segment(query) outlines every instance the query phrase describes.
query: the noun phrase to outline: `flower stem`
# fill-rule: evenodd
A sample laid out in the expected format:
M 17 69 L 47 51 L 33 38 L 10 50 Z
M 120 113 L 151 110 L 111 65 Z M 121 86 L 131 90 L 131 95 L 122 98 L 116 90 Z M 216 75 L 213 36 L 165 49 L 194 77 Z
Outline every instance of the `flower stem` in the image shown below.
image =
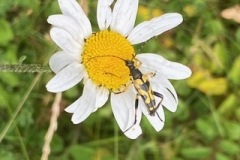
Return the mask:
M 39 64 L 3 64 L 5 65 L 0 65 L 0 72 L 15 72 L 26 73 L 26 72 L 31 73 L 40 72 L 38 73 L 45 72 L 51 72 L 50 68 L 47 66 L 46 66 Z
M 18 114 L 22 108 L 27 99 L 32 91 L 34 87 L 40 79 L 42 75 L 42 73 L 38 73 L 40 74 L 37 74 L 33 81 L 31 83 L 23 97 L 19 103 L 17 107 L 13 113 L 10 120 L 8 122 L 3 130 L 0 134 L 0 144 L 13 123 L 16 118 Z
M 50 144 L 54 135 L 54 134 L 57 129 L 58 122 L 57 121 L 58 118 L 60 113 L 60 104 L 62 96 L 62 94 L 61 93 L 57 93 L 53 104 L 52 107 L 52 113 L 50 121 L 50 125 L 47 132 L 45 136 L 45 142 L 42 150 L 43 152 L 41 159 L 42 160 L 48 160 L 49 155 L 51 151 Z

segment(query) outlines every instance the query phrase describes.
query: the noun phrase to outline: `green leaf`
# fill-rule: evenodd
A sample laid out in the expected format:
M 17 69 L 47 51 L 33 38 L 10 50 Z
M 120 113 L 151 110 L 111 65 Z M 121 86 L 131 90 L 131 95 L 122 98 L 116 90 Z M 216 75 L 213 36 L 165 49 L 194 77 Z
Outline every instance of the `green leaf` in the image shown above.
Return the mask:
M 14 37 L 14 35 L 10 25 L 6 20 L 2 19 L 0 19 L 0 36 L 1 34 L 0 39 L 0 46 L 3 45 L 1 46 L 6 46 Z
M 0 94 L 1 92 L 0 97 L 0 108 L 4 108 L 8 106 L 9 106 L 8 100 L 8 96 L 9 97 L 7 92 L 5 92 L 7 91 L 3 89 L 1 85 L 0 86 Z
M 199 84 L 198 89 L 203 92 L 209 95 L 221 95 L 225 94 L 228 88 L 228 83 L 226 79 L 227 78 L 210 78 L 212 79 L 207 79 L 201 83 Z
M 6 84 L 11 87 L 15 87 L 19 85 L 20 83 L 19 79 L 16 74 L 10 73 L 1 73 L 1 75 L 0 79 L 2 79 L 2 81 Z
M 19 126 L 25 127 L 26 126 L 31 126 L 29 125 L 33 124 L 34 120 L 33 122 L 33 107 L 25 106 L 27 107 L 22 108 L 22 109 L 18 116 L 17 115 L 17 119 Z
M 236 34 L 235 35 L 238 43 L 240 43 L 240 28 L 238 28 Z
M 216 160 L 231 160 L 231 158 L 229 158 L 225 155 L 221 153 L 217 153 L 216 156 Z
M 215 70 L 219 70 L 219 67 L 224 68 L 226 69 L 228 66 L 228 60 L 229 56 L 228 55 L 227 50 L 224 44 L 219 42 L 220 43 L 216 43 L 213 50 L 213 54 L 214 54 L 216 58 L 215 62 L 219 65 L 217 66 L 216 66 Z
M 240 86 L 240 74 L 239 70 L 240 66 L 240 55 L 234 62 L 229 74 L 229 77 L 233 82 L 234 83 L 239 86 Z
M 55 133 L 52 141 L 51 144 L 51 149 L 53 153 L 60 152 L 62 151 L 64 147 L 63 142 L 62 136 L 61 138 L 60 136 L 56 134 Z
M 227 117 L 231 116 L 235 111 L 235 110 L 237 107 L 238 101 L 238 97 L 236 95 L 232 94 L 230 95 L 225 99 L 224 100 L 221 104 L 218 109 L 218 113 L 222 116 Z
M 175 83 L 174 81 L 174 86 L 176 86 L 176 89 L 178 93 L 178 95 L 183 96 L 189 96 L 191 93 L 191 89 L 188 87 L 187 82 L 188 81 L 176 81 Z
M 12 5 L 13 2 L 11 1 L 7 1 L 5 0 L 4 2 L 0 1 L 0 17 L 5 17 L 5 15 L 6 15 L 8 10 L 10 10 L 13 6 L 12 7 L 13 3 Z
M 113 154 L 112 156 L 110 152 L 110 151 L 103 148 L 100 148 L 95 150 L 95 154 L 94 158 L 91 159 L 98 159 L 101 160 L 99 159 L 104 160 L 114 160 L 115 159 Z
M 84 159 L 82 160 L 92 159 L 94 155 L 95 151 L 94 149 L 87 147 L 79 145 L 72 145 L 69 149 L 69 155 L 75 160 Z
M 198 88 L 198 87 L 202 82 L 206 80 L 207 79 L 205 78 L 210 76 L 210 73 L 209 72 L 204 70 L 202 70 L 194 72 L 192 76 L 189 78 L 188 78 L 187 82 L 190 87 L 194 88 Z
M 186 109 L 188 106 L 185 102 L 180 99 L 179 98 L 179 103 L 177 111 L 174 115 L 175 118 L 180 121 L 185 122 L 186 122 L 190 115 L 189 111 L 190 112 L 188 109 Z
M 225 121 L 226 131 L 228 136 L 230 140 L 240 140 L 240 127 L 239 123 L 235 122 L 227 121 L 226 123 Z
M 239 145 L 238 145 L 232 141 L 228 140 L 224 140 L 220 142 L 220 147 L 223 152 L 230 155 L 235 155 L 239 153 L 240 151 Z
M 15 160 L 16 158 L 13 152 L 11 152 L 7 151 L 2 148 L 1 147 L 0 155 L 1 159 L 4 160 Z
M 212 20 L 208 22 L 211 28 L 212 34 L 219 35 L 223 34 L 225 31 L 225 29 L 222 23 L 220 22 L 222 21 L 217 20 L 213 20 L 212 18 Z
M 13 64 L 18 62 L 17 57 L 17 46 L 15 45 L 10 45 L 12 44 L 8 45 L 8 46 L 5 56 L 8 64 Z
M 211 151 L 211 149 L 207 147 L 191 147 L 193 148 L 188 148 L 182 149 L 181 154 L 182 154 L 184 158 L 193 159 L 206 159 L 206 157 L 208 157 L 210 155 Z
M 240 122 L 240 108 L 239 106 L 235 112 L 235 115 Z
M 211 140 L 215 138 L 217 134 L 216 130 L 216 126 L 211 123 L 210 120 L 204 119 L 206 120 L 200 119 L 198 119 L 196 123 L 197 130 L 201 133 L 202 137 L 203 135 L 205 139 L 206 137 L 206 140 Z
M 184 159 L 179 157 L 175 157 L 171 160 L 184 160 Z

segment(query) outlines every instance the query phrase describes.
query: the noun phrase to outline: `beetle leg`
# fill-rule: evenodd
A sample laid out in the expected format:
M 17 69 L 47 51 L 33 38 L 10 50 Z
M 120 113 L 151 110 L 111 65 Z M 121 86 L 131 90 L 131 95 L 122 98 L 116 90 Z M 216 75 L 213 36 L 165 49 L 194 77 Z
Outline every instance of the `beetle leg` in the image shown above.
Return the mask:
M 160 98 L 161 99 L 157 106 L 157 109 L 159 107 L 163 100 L 163 95 L 157 92 L 153 91 L 154 95 Z
M 126 132 L 134 126 L 137 122 L 137 113 L 139 102 L 139 98 L 138 100 L 139 95 L 137 94 L 136 93 L 135 106 L 135 115 L 134 122 L 129 128 L 124 131 L 124 134 Z
M 159 93 L 154 91 L 154 93 L 153 91 L 154 95 L 160 98 L 160 100 L 155 109 L 155 112 L 157 110 L 162 103 L 163 99 L 163 95 Z M 156 113 L 159 119 L 163 122 L 163 121 L 157 112 Z
M 156 114 L 160 120 L 161 121 L 164 123 L 164 122 L 157 112 L 156 113 Z
M 129 87 L 131 83 L 132 85 L 132 81 L 129 82 L 121 87 L 122 88 L 117 91 L 111 91 L 115 94 L 119 94 L 125 92 Z
M 155 76 L 157 74 L 154 72 L 150 72 L 145 74 L 147 77 L 151 77 L 151 78 Z
M 138 68 L 142 65 L 142 62 L 135 58 L 132 60 L 135 61 L 135 67 Z

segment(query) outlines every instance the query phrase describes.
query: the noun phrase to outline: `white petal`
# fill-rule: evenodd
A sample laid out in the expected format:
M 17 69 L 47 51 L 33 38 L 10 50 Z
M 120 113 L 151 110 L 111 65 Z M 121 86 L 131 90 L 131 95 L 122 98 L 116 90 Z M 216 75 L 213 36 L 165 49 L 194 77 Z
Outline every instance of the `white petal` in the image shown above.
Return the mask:
M 92 33 L 91 23 L 90 22 L 88 18 L 80 6 L 77 2 L 76 0 L 58 0 L 60 8 L 63 14 L 72 17 L 76 21 L 79 26 L 79 27 L 81 30 L 85 39 L 89 37 Z
M 141 98 L 140 102 L 140 106 L 143 113 L 147 118 L 151 124 L 157 132 L 161 130 L 163 128 L 165 120 L 165 117 L 164 112 L 162 106 L 159 107 L 156 112 L 154 116 L 152 116 L 148 113 L 150 112 L 148 111 L 146 106 L 142 100 Z
M 55 93 L 64 91 L 72 87 L 81 81 L 84 75 L 85 75 L 84 68 L 81 64 L 77 63 L 73 63 L 69 65 L 56 74 L 48 83 L 46 86 L 46 87 L 49 92 L 53 92 Z
M 157 78 L 155 78 L 155 77 L 150 80 L 152 87 L 152 88 L 154 91 L 159 93 L 163 95 L 163 98 L 162 105 L 168 109 L 169 111 L 174 112 L 176 111 L 178 103 L 178 101 L 175 90 L 173 88 L 170 92 L 170 88 L 169 90 L 163 83 L 165 82 L 161 83 L 161 79 Z M 155 97 L 158 99 L 156 95 Z
M 168 79 L 173 79 L 177 80 L 189 78 L 191 74 L 191 70 L 187 67 L 179 63 L 173 62 L 167 60 L 161 56 L 156 54 L 149 53 L 145 53 L 143 54 L 139 54 L 135 57 L 142 62 L 142 67 L 150 69 L 150 70 L 158 72 L 163 75 Z
M 78 106 L 80 98 L 76 100 L 76 101 L 66 108 L 64 110 L 69 113 L 74 113 Z
M 100 0 L 98 1 L 97 12 L 97 17 L 98 25 L 101 31 L 102 30 L 106 30 L 109 26 L 111 22 L 112 16 L 112 11 L 111 6 L 113 2 L 113 0 Z
M 83 121 L 93 112 L 95 106 L 96 100 L 96 86 L 89 80 L 85 83 L 82 96 L 74 103 L 71 105 L 76 105 L 72 107 L 70 105 L 69 110 L 76 108 L 75 109 L 75 110 L 72 117 L 72 122 L 75 124 L 81 123 Z
M 135 119 L 135 103 L 136 93 L 132 91 L 134 89 L 132 85 L 127 91 L 123 93 L 117 94 L 112 93 L 111 96 L 111 104 L 113 113 L 118 124 L 120 128 L 123 132 L 130 128 L 134 123 Z M 140 123 L 141 115 L 139 111 L 137 113 L 137 124 L 139 124 Z
M 180 14 L 176 13 L 168 13 L 158 17 L 154 18 L 149 21 L 146 21 L 136 26 L 130 33 L 127 39 L 133 44 L 136 44 L 144 42 L 155 36 L 157 36 L 162 33 L 175 27 L 180 24 L 183 20 L 182 16 Z
M 111 25 L 111 30 L 115 31 L 121 34 L 125 37 L 128 36 L 129 32 L 133 29 L 135 22 L 138 6 L 139 1 L 137 0 L 118 0 L 115 5 L 113 11 L 113 15 Z
M 142 134 L 142 130 L 139 124 L 140 124 L 140 123 L 142 116 L 142 111 L 140 107 L 141 106 L 137 106 L 137 110 L 135 107 L 136 116 L 135 118 L 135 116 L 135 115 L 131 115 L 134 116 L 134 120 L 135 120 L 136 117 L 136 122 L 137 123 L 133 125 L 133 122 L 129 123 L 127 128 L 128 129 L 124 131 L 124 133 L 127 137 L 131 139 L 135 139 L 140 135 Z
M 51 15 L 53 16 L 49 16 L 47 20 L 48 22 L 49 23 L 56 27 L 57 27 L 61 28 L 70 34 L 75 41 L 82 45 L 83 45 L 84 41 L 83 34 L 79 28 L 78 29 L 78 24 L 70 17 L 63 15 Z
M 60 51 L 52 55 L 49 61 L 50 68 L 54 71 L 53 72 L 57 73 L 65 67 L 70 64 L 74 62 L 79 62 L 80 56 L 78 60 L 77 58 L 79 57 L 74 57 L 73 55 L 64 53 L 63 51 Z
M 159 94 L 163 94 L 164 98 L 163 99 L 163 103 L 162 103 L 169 111 L 174 112 L 176 111 L 178 103 L 178 97 L 176 92 L 174 88 L 170 82 L 169 81 L 169 80 L 162 76 L 158 74 L 157 74 L 151 79 L 151 83 L 152 81 L 153 85 L 156 85 L 156 91 L 157 93 L 159 88 Z
M 69 33 L 64 30 L 60 28 L 53 27 L 50 31 L 50 33 L 51 37 L 56 44 L 64 51 L 67 53 L 72 54 L 79 54 L 79 57 L 83 49 L 81 45 L 75 41 Z
M 97 87 L 97 92 L 96 97 L 97 97 L 95 106 L 95 110 L 93 111 L 95 111 L 99 108 L 103 106 L 107 101 L 108 100 L 109 92 L 106 88 L 102 87 Z
M 132 128 L 125 132 L 124 133 L 127 137 L 131 139 L 135 139 L 139 137 L 138 136 L 142 134 L 142 130 L 139 124 L 137 124 L 132 127 Z

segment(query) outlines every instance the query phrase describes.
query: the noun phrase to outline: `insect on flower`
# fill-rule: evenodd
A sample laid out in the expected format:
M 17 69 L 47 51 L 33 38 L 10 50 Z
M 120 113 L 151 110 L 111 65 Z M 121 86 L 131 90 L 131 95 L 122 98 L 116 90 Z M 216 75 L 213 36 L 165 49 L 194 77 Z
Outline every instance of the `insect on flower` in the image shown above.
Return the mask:
M 153 75 L 154 77 L 155 73 L 151 73 L 143 74 L 142 73 L 138 68 L 141 64 L 141 62 L 136 59 L 134 59 L 130 61 L 128 60 L 125 61 L 126 65 L 127 66 L 128 66 L 130 70 L 131 76 L 132 81 L 137 92 L 135 103 L 135 112 L 138 108 L 138 100 L 139 102 L 138 96 L 141 96 L 145 104 L 148 109 L 150 115 L 153 116 L 156 114 L 161 121 L 163 121 L 159 115 L 156 111 L 159 107 L 161 104 L 163 100 L 163 95 L 157 92 L 153 91 L 150 83 L 148 80 L 148 76 L 152 77 Z M 155 96 L 159 97 L 160 99 L 160 100 L 156 106 Z M 137 117 L 136 112 L 135 115 L 134 126 L 136 123 Z M 131 125 L 126 131 L 132 127 Z
M 153 91 L 150 83 L 148 79 L 148 77 L 152 77 L 156 74 L 152 72 L 146 74 L 142 74 L 142 73 L 139 69 L 140 65 L 141 67 L 141 62 L 134 57 L 132 60 L 126 60 L 122 58 L 115 56 L 98 56 L 96 57 L 90 58 L 89 61 L 93 60 L 95 58 L 103 57 L 107 57 L 118 58 L 124 61 L 126 66 L 129 68 L 130 72 L 131 81 L 133 84 L 137 92 L 136 96 L 135 105 L 135 116 L 134 123 L 127 129 L 123 132 L 127 132 L 130 128 L 136 124 L 137 120 L 137 116 L 136 112 L 138 108 L 139 102 L 138 96 L 139 97 L 140 96 L 144 102 L 149 112 L 150 117 L 151 116 L 155 116 L 155 113 L 159 119 L 163 122 L 162 118 L 159 115 L 156 111 L 159 107 L 161 104 L 163 100 L 163 95 L 155 91 Z M 126 91 L 128 88 L 130 83 L 128 83 L 123 89 L 123 90 L 118 92 L 114 92 L 115 94 L 119 94 Z M 155 96 L 159 97 L 161 99 L 160 100 L 156 105 L 156 101 Z
M 68 90 L 82 81 L 84 85 L 82 94 L 78 99 L 64 110 L 73 114 L 71 119 L 74 124 L 81 123 L 92 113 L 101 107 L 110 99 L 113 114 L 121 130 L 128 138 L 135 139 L 143 133 L 140 125 L 142 114 L 146 117 L 155 130 L 159 131 L 163 128 L 165 119 L 164 108 L 172 112 L 176 111 L 178 103 L 177 94 L 169 79 L 178 80 L 188 78 L 191 74 L 191 70 L 187 67 L 179 63 L 169 61 L 158 54 L 150 53 L 143 53 L 135 54 L 134 45 L 145 42 L 158 35 L 179 25 L 183 20 L 182 16 L 177 13 L 167 13 L 161 16 L 153 18 L 134 27 L 138 8 L 139 0 L 98 0 L 97 9 L 97 21 L 99 30 L 94 32 L 90 21 L 76 0 L 58 0 L 62 14 L 53 15 L 49 17 L 47 21 L 53 26 L 50 31 L 50 35 L 53 40 L 61 49 L 52 56 L 49 61 L 49 65 L 56 75 L 50 80 L 46 86 L 47 90 L 54 93 L 62 92 Z

